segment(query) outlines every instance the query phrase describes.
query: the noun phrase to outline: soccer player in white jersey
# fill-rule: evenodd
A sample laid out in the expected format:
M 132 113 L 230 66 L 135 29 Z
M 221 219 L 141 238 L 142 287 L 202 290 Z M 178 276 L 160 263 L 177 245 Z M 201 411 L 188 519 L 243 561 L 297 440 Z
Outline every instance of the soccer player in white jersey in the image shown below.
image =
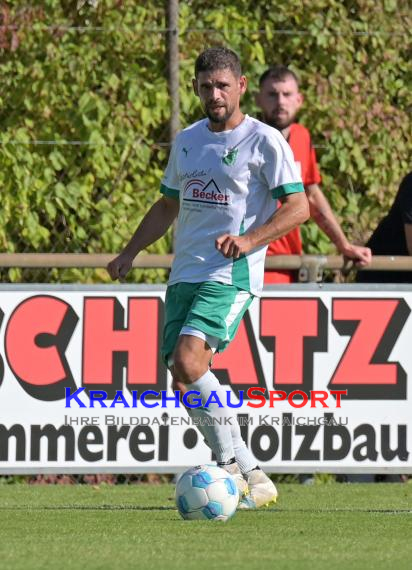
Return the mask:
M 289 146 L 277 130 L 241 113 L 240 100 L 247 87 L 246 77 L 242 73 L 238 56 L 226 47 L 206 49 L 196 60 L 193 87 L 207 117 L 193 124 L 178 134 L 173 145 L 161 187 L 162 196 L 147 213 L 126 247 L 107 267 L 112 279 L 125 277 L 136 255 L 163 235 L 177 216 L 175 255 L 166 293 L 165 320 L 162 355 L 172 373 L 174 390 L 197 390 L 204 404 L 215 390 L 223 406 L 213 403 L 206 407 L 188 409 L 190 416 L 202 419 L 201 432 L 217 459 L 218 464 L 233 475 L 241 491 L 250 491 L 239 503 L 240 508 L 255 508 L 276 500 L 277 490 L 270 478 L 256 465 L 256 461 L 242 439 L 239 426 L 231 408 L 226 406 L 226 392 L 210 369 L 213 353 L 224 349 L 232 339 L 245 312 L 262 287 L 266 246 L 307 219 L 309 211 L 306 195 Z M 276 211 L 277 199 L 283 206 Z

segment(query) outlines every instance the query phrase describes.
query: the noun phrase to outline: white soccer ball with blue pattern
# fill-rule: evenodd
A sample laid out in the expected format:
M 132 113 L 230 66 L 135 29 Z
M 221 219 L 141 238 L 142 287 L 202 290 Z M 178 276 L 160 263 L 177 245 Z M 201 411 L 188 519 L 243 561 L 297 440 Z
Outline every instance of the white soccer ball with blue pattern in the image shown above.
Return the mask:
M 191 520 L 215 520 L 226 521 L 234 515 L 239 501 L 239 493 L 235 482 L 233 478 L 228 472 L 221 468 L 213 465 L 202 465 L 191 468 L 183 473 L 179 479 L 176 486 L 176 502 L 179 512 L 184 519 Z

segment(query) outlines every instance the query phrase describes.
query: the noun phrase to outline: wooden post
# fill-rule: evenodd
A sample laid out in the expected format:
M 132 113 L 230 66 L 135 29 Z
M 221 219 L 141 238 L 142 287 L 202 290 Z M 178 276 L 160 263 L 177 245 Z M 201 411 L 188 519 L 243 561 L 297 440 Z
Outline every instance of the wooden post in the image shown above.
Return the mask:
M 172 142 L 180 128 L 180 110 L 179 87 L 179 67 L 178 26 L 179 4 L 179 0 L 168 0 L 167 13 L 167 24 L 168 32 L 167 36 L 168 60 L 168 81 L 171 104 L 170 131 L 170 142 Z

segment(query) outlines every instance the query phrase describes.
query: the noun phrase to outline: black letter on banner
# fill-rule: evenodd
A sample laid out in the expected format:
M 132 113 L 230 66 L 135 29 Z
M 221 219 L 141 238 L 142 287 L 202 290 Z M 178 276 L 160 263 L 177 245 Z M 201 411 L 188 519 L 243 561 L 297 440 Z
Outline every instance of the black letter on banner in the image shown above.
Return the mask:
M 131 426 L 123 426 L 119 427 L 115 426 L 108 426 L 108 442 L 107 461 L 117 461 L 117 445 L 119 440 L 122 439 L 126 440 Z
M 376 434 L 374 429 L 372 425 L 368 424 L 361 424 L 355 428 L 354 433 L 354 443 L 357 438 L 363 435 L 365 436 L 365 441 L 362 443 L 360 443 L 354 447 L 353 456 L 355 460 L 360 462 L 365 460 L 376 461 L 378 456 L 378 453 L 376 449 Z M 362 449 L 365 451 L 362 454 Z
M 351 445 L 351 437 L 349 431 L 343 426 L 327 425 L 334 419 L 332 414 L 324 414 L 325 421 L 324 430 L 324 454 L 323 459 L 331 461 L 344 459 L 349 453 Z M 341 446 L 337 449 L 333 447 L 333 443 L 334 437 L 340 437 Z
M 48 452 L 47 461 L 57 461 L 58 455 L 58 437 L 64 437 L 65 441 L 65 461 L 74 461 L 74 450 L 75 444 L 74 431 L 71 426 L 61 426 L 58 430 L 53 424 L 47 424 L 43 427 L 36 425 L 32 425 L 31 436 L 31 461 L 40 461 L 40 442 L 42 437 L 45 437 L 48 441 Z
M 154 457 L 154 451 L 147 452 L 143 452 L 140 448 L 141 445 L 154 444 L 154 437 L 153 430 L 148 426 L 138 426 L 132 430 L 129 441 L 129 445 L 130 451 L 134 459 L 140 462 L 144 462 L 152 460 Z
M 260 461 L 268 461 L 272 459 L 275 455 L 278 449 L 279 443 L 279 439 L 278 435 L 276 431 L 273 427 L 266 425 L 262 425 L 254 429 L 256 430 L 252 433 L 251 442 L 251 449 L 256 458 Z M 262 449 L 261 444 L 261 438 L 266 435 L 269 439 L 269 446 L 267 450 Z
M 89 450 L 87 446 L 97 444 L 101 445 L 103 442 L 103 438 L 102 433 L 99 427 L 95 426 L 84 426 L 81 430 L 79 434 L 78 443 L 78 448 L 80 456 L 86 461 L 93 462 L 101 460 L 103 457 L 103 451 L 98 451 L 94 452 Z
M 308 461 L 312 460 L 319 461 L 320 457 L 320 453 L 319 450 L 310 449 L 318 432 L 320 426 L 296 426 L 296 435 L 303 435 L 304 437 L 302 441 L 299 449 L 294 459 L 296 461 L 302 461 L 300 460 Z
M 4 425 L 0 425 L 0 461 L 9 461 L 9 437 L 15 437 L 16 443 L 16 461 L 25 461 L 26 449 L 26 440 L 25 431 L 22 425 L 18 424 L 14 424 L 8 430 Z
M 407 426 L 402 424 L 397 426 L 398 430 L 398 449 L 391 449 L 390 444 L 390 431 L 391 427 L 395 428 L 395 426 L 387 425 L 381 425 L 381 450 L 383 459 L 390 461 L 397 457 L 398 457 L 400 461 L 407 461 L 409 456 L 409 452 L 407 450 Z

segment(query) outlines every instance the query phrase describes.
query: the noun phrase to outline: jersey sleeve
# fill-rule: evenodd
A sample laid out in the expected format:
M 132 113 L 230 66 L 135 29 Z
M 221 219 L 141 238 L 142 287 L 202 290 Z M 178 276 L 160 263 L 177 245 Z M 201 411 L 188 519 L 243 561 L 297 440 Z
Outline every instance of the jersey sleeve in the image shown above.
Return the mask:
M 310 134 L 307 128 L 298 123 L 293 123 L 290 127 L 290 132 L 288 142 L 292 150 L 295 160 L 299 165 L 303 183 L 305 187 L 308 186 L 321 183 L 321 176 L 318 167 L 316 153 L 312 143 Z
M 318 166 L 317 162 L 316 153 L 314 148 L 310 139 L 309 140 L 309 158 L 307 172 L 307 180 L 306 185 L 321 184 L 321 177 Z
M 405 224 L 412 224 L 412 172 L 402 180 L 399 190 L 399 196 L 401 211 L 402 219 Z
M 172 146 L 167 166 L 161 181 L 160 192 L 164 195 L 174 199 L 179 200 L 179 185 L 177 169 L 176 158 L 176 150 L 177 138 Z
M 265 138 L 262 149 L 263 160 L 262 173 L 274 200 L 275 199 L 281 198 L 288 194 L 304 191 L 304 187 L 295 162 L 291 148 L 284 139 L 282 135 L 277 136 L 273 133 Z

